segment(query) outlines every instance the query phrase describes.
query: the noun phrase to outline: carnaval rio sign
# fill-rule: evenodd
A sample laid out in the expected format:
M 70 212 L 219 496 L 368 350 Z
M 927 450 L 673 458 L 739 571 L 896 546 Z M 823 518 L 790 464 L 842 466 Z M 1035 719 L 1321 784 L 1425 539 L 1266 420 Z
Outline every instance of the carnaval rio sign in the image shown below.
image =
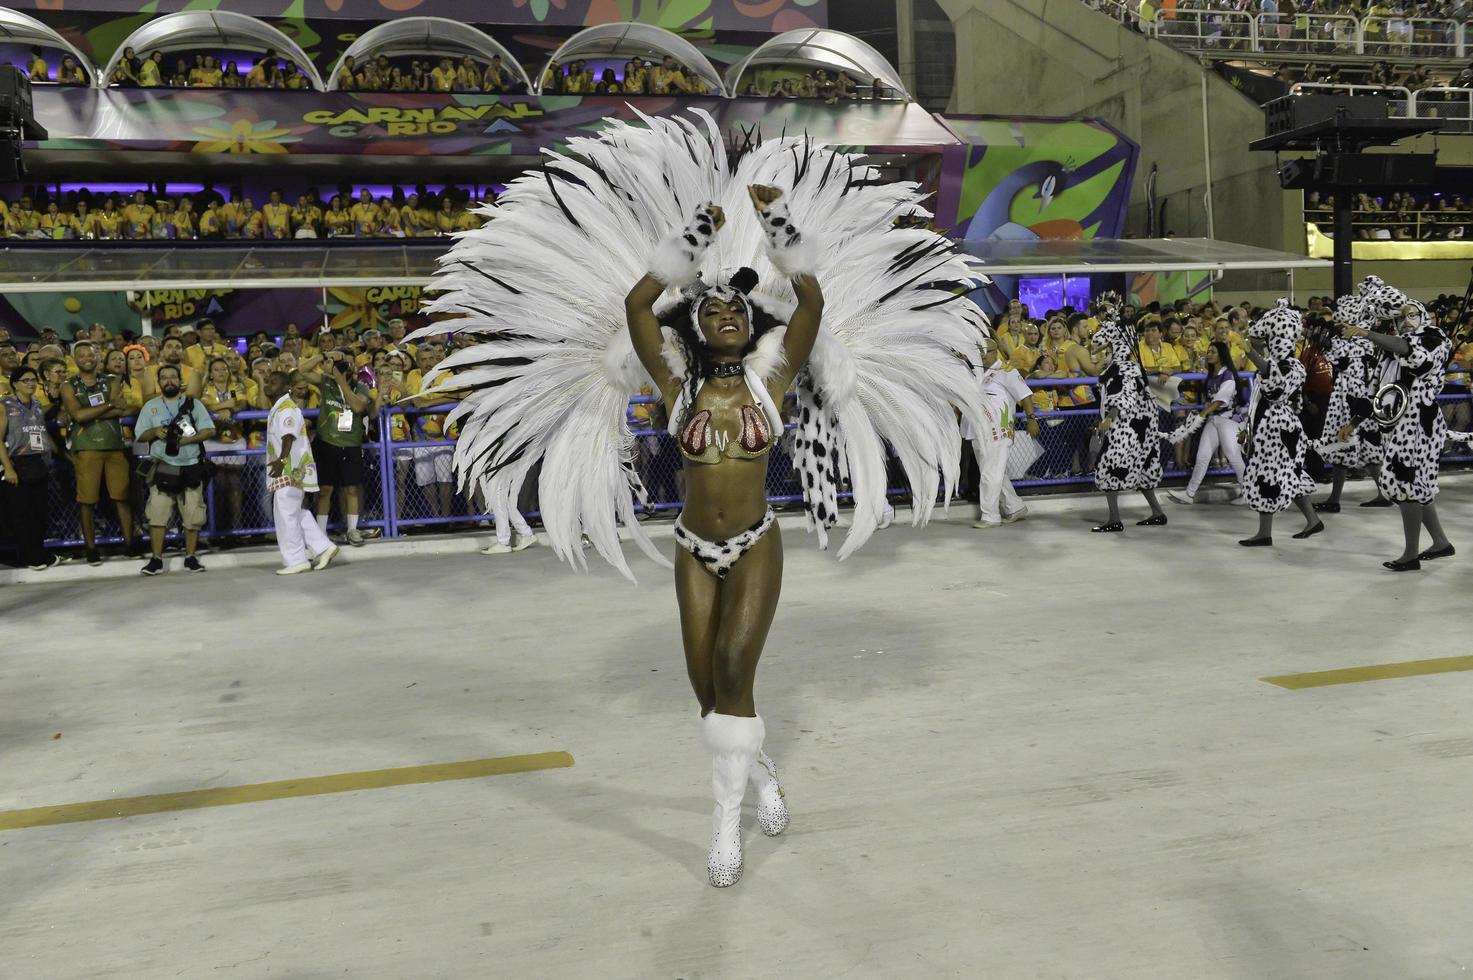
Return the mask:
M 518 124 L 543 116 L 543 109 L 527 102 L 497 103 L 480 105 L 449 105 L 437 107 L 409 107 L 385 106 L 342 109 L 323 109 L 308 111 L 300 117 L 305 124 L 326 127 L 329 136 L 344 139 L 355 139 L 366 126 L 390 136 L 414 136 L 445 135 L 457 132 L 466 124 L 477 124 L 476 132 L 486 133 L 520 131 Z M 500 130 L 493 124 L 498 121 L 506 122 L 505 128 Z

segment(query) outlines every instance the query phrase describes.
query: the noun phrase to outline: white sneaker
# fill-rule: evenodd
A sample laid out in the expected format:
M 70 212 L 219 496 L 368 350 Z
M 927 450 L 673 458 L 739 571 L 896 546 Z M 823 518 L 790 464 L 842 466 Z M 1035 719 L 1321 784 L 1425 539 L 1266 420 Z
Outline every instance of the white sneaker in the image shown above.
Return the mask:
M 514 553 L 539 544 L 538 540 L 535 534 L 531 534 L 525 536 L 517 535 L 511 549 Z
M 480 550 L 479 554 L 486 555 L 502 555 L 512 553 L 514 549 L 510 543 L 502 543 L 498 541 L 486 548 Z
M 978 529 L 989 529 L 1003 526 L 1001 521 L 997 522 L 984 520 L 980 520 L 973 523 L 972 527 Z
M 275 574 L 280 575 L 291 575 L 309 572 L 313 569 L 313 565 L 309 562 L 303 562 L 298 564 L 285 567 L 277 570 Z
M 325 570 L 339 553 L 340 549 L 338 545 L 334 544 L 330 544 L 329 548 L 325 550 L 317 556 L 312 566 L 314 570 Z
M 1028 508 L 1025 505 L 1016 512 L 1003 516 L 1003 524 L 1012 524 L 1027 518 L 1029 514 Z
M 1179 504 L 1189 505 L 1194 504 L 1195 501 L 1193 496 L 1177 489 L 1172 489 L 1168 491 L 1167 496 L 1173 501 Z

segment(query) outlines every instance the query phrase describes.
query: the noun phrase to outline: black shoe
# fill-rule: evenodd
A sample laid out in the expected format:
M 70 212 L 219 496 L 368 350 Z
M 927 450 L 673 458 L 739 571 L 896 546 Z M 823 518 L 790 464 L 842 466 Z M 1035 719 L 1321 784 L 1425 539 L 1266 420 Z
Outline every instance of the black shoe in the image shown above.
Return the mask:
M 164 564 L 161 558 L 157 557 L 150 557 L 148 561 L 141 570 L 141 574 L 148 576 L 155 576 L 164 572 Z
M 1155 515 L 1143 520 L 1136 522 L 1136 526 L 1165 526 L 1167 523 L 1167 517 L 1164 513 Z
M 1363 502 L 1358 506 L 1363 507 L 1389 507 L 1393 505 L 1392 501 L 1379 496 L 1368 501 Z
M 184 559 L 183 566 L 186 571 L 193 572 L 203 572 L 207 570 L 200 564 L 198 558 L 194 555 L 189 555 Z
M 1110 533 L 1123 532 L 1123 523 L 1118 520 L 1113 522 L 1097 525 L 1091 528 L 1091 532 L 1104 533 Z
M 96 567 L 102 565 L 102 559 L 98 551 L 94 548 L 85 549 L 85 561 L 90 566 Z
M 1247 547 L 1265 547 L 1272 546 L 1273 540 L 1271 536 L 1265 537 L 1257 537 L 1246 539 L 1240 539 L 1238 543 L 1242 546 Z
M 1293 539 L 1306 539 L 1323 531 L 1326 528 L 1322 521 L 1317 521 L 1315 525 L 1293 535 Z
M 1456 553 L 1454 546 L 1450 544 L 1443 548 L 1425 550 L 1418 555 L 1418 560 L 1432 560 L 1454 556 Z
M 1396 560 L 1383 562 L 1383 567 L 1395 572 L 1399 572 L 1420 570 L 1421 566 L 1421 561 L 1417 559 L 1413 559 L 1409 561 L 1402 561 Z
M 1322 501 L 1313 504 L 1313 510 L 1317 512 L 1328 513 L 1341 513 L 1341 505 L 1337 502 Z

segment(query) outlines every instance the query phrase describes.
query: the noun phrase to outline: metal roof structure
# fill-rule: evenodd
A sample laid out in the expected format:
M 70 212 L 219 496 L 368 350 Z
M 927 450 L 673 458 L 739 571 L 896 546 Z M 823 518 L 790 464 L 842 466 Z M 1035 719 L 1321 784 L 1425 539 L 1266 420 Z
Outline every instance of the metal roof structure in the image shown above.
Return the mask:
M 1202 238 L 1170 238 L 1166 239 L 1002 240 L 971 240 L 958 243 L 973 271 L 983 274 L 1013 276 L 1079 275 L 1187 271 L 1210 271 L 1215 272 L 1331 268 L 1332 262 L 1303 255 Z
M 646 24 L 619 22 L 590 27 L 572 36 L 557 49 L 538 75 L 536 92 L 540 94 L 547 67 L 553 64 L 566 65 L 569 61 L 603 59 L 627 60 L 636 57 L 657 61 L 668 54 L 685 68 L 698 74 L 707 84 L 713 94 L 724 96 L 728 94 L 721 75 L 704 54 L 687 40 L 670 31 Z
M 59 33 L 44 23 L 26 14 L 7 8 L 0 8 L 0 40 L 18 44 L 28 44 L 63 51 L 72 56 L 87 75 L 89 85 L 99 84 L 97 69 L 86 55 Z
M 732 66 L 726 75 L 727 88 L 734 95 L 739 93 L 741 79 L 751 69 L 766 67 L 793 67 L 816 68 L 847 72 L 857 83 L 866 85 L 877 78 L 908 102 L 912 100 L 898 72 L 877 50 L 858 38 L 843 32 L 827 29 L 798 29 L 776 35 L 755 49 L 743 60 Z
M 100 84 L 106 84 L 113 74 L 127 49 L 131 48 L 145 55 L 155 50 L 169 53 L 203 47 L 215 47 L 263 53 L 271 49 L 301 69 L 318 92 L 324 89 L 323 81 L 310 57 L 292 38 L 264 21 L 247 15 L 219 10 L 174 13 L 145 22 L 121 42 L 104 70 Z
M 457 57 L 467 55 L 486 63 L 496 56 L 500 56 L 506 69 L 531 90 L 531 82 L 519 61 L 503 46 L 488 34 L 471 25 L 441 17 L 413 16 L 393 19 L 369 30 L 355 40 L 337 61 L 327 81 L 327 91 L 336 91 L 338 74 L 346 58 L 352 56 L 357 64 L 362 64 L 365 59 L 383 55 L 390 58 L 418 55 Z

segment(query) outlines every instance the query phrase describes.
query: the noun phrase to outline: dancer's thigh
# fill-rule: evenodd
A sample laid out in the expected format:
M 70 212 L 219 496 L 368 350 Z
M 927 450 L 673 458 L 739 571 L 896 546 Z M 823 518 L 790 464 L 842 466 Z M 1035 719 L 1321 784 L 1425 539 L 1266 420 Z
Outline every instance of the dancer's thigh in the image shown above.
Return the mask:
M 715 665 L 718 699 L 730 696 L 749 697 L 757 664 L 772 622 L 780 595 L 783 563 L 780 529 L 775 521 L 768 533 L 737 562 L 724 581 L 720 593 Z
M 675 564 L 675 581 L 683 644 L 688 672 L 693 682 L 704 688 L 711 684 L 719 618 L 719 598 L 722 582 L 708 571 L 687 551 L 682 547 L 677 549 Z

